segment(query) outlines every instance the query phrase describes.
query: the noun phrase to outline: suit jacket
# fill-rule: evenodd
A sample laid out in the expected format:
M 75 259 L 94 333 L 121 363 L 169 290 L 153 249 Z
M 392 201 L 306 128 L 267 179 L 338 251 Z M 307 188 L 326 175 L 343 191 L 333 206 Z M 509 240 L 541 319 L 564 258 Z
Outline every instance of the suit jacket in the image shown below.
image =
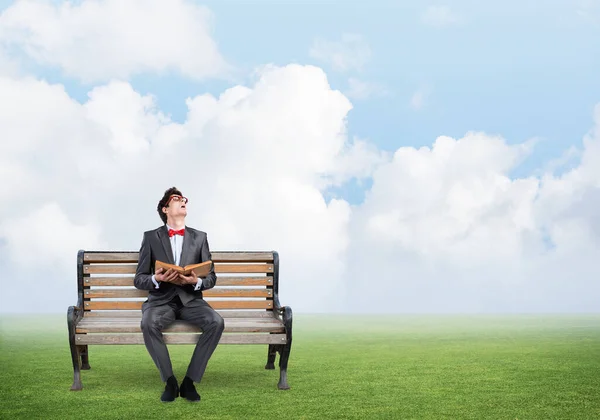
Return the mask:
M 142 310 L 148 305 L 153 306 L 167 304 L 177 293 L 185 306 L 196 306 L 193 304 L 203 298 L 202 291 L 214 287 L 216 280 L 213 266 L 210 273 L 205 277 L 201 278 L 202 285 L 198 292 L 194 290 L 196 284 L 182 286 L 164 282 L 159 282 L 160 287 L 156 289 L 152 279 L 156 259 L 174 264 L 173 254 L 166 224 L 156 229 L 144 232 L 139 254 L 139 258 L 134 281 L 135 288 L 149 291 L 149 296 L 142 306 Z M 186 226 L 182 247 L 182 252 L 179 265 L 183 267 L 187 265 L 206 261 L 212 259 L 206 233 Z

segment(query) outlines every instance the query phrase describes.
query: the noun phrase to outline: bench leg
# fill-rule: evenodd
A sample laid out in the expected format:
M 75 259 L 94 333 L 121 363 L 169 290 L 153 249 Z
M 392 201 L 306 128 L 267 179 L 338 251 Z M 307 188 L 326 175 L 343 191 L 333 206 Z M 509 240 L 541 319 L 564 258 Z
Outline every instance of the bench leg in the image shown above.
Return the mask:
M 287 380 L 287 366 L 289 358 L 290 346 L 286 344 L 285 346 L 280 346 L 280 358 L 279 362 L 280 372 L 280 377 L 278 387 L 281 390 L 285 390 L 290 389 Z
M 275 365 L 274 364 L 277 352 L 277 346 L 275 345 L 270 344 L 269 346 L 268 344 L 268 354 L 267 363 L 265 367 L 265 369 L 271 370 L 275 369 Z
M 287 339 L 287 343 L 285 345 L 281 345 L 277 346 L 280 354 L 279 362 L 280 372 L 280 379 L 277 387 L 281 390 L 286 390 L 290 389 L 287 380 L 287 372 L 288 362 L 291 350 L 292 340 L 292 311 L 290 307 L 286 306 L 283 313 L 283 322 L 285 327 Z
M 81 366 L 81 370 L 89 370 L 91 369 L 89 364 L 88 353 L 88 345 L 82 345 L 84 346 L 79 346 L 81 355 L 81 359 L 82 363 Z
M 73 391 L 78 391 L 82 389 L 82 386 L 80 372 L 80 363 L 81 351 L 83 346 L 77 346 L 75 343 L 75 311 L 74 307 L 69 307 L 67 315 L 68 330 L 69 336 L 69 341 L 71 353 L 74 372 L 74 380 L 72 385 L 70 389 Z
M 71 350 L 74 372 L 74 378 L 73 383 L 70 389 L 73 391 L 78 391 L 83 389 L 82 385 L 80 372 L 79 357 L 79 351 L 78 346 L 71 345 Z

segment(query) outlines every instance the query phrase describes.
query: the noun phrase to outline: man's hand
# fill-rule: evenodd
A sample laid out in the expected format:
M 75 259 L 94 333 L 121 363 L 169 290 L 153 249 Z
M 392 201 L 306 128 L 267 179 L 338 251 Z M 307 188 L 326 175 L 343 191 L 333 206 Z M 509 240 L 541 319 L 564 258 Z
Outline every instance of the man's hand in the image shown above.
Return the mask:
M 174 270 L 170 268 L 165 272 L 164 273 L 164 268 L 161 267 L 156 270 L 155 274 L 155 278 L 157 281 L 171 283 L 175 283 L 175 282 L 178 278 L 178 273 Z
M 193 272 L 189 274 L 191 275 L 185 276 L 181 274 L 178 274 L 178 278 L 176 282 L 176 284 L 183 285 L 187 285 L 189 284 L 196 285 L 198 281 L 198 277 Z

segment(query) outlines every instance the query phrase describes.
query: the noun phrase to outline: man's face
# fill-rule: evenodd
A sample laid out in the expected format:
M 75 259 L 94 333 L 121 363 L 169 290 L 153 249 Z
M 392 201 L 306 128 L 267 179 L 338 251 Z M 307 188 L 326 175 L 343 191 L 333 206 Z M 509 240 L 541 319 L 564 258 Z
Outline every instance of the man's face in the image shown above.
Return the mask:
M 167 204 L 164 209 L 165 209 L 167 217 L 179 217 L 187 215 L 187 198 L 175 194 L 170 196 L 170 198 Z

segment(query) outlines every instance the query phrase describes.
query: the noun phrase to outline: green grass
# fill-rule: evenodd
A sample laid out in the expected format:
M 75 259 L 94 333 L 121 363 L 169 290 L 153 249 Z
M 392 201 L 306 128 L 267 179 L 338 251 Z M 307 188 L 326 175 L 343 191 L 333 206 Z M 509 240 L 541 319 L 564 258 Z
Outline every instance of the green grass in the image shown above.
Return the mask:
M 218 347 L 198 388 L 203 398 L 198 405 L 180 399 L 165 405 L 159 401 L 163 385 L 144 346 L 90 346 L 91 370 L 82 372 L 84 391 L 71 392 L 72 368 L 66 332 L 66 315 L 37 318 L 1 316 L 0 369 L 0 418 L 178 418 L 322 418 L 487 419 L 600 419 L 600 315 L 576 316 L 376 316 L 359 317 L 295 315 L 294 340 L 288 372 L 291 391 L 277 390 L 278 371 L 265 370 L 266 346 L 223 345 Z M 182 380 L 193 346 L 169 346 L 176 376 Z

